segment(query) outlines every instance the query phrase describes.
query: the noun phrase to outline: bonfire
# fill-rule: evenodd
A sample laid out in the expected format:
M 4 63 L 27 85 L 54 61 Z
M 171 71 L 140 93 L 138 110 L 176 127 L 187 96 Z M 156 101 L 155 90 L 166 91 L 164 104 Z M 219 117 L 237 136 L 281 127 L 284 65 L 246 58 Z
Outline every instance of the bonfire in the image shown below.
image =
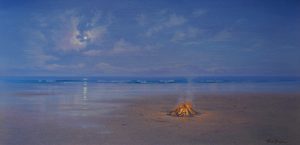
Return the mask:
M 193 109 L 192 104 L 188 102 L 185 102 L 183 103 L 178 104 L 176 108 L 172 111 L 171 110 L 168 114 L 172 116 L 179 117 L 192 117 L 197 114 L 199 113 L 197 112 Z

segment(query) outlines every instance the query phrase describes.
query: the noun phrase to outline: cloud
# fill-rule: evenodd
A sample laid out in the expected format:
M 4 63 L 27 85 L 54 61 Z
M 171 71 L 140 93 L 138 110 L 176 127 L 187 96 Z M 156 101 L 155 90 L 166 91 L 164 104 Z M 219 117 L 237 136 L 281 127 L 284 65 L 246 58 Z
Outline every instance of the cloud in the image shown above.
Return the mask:
M 79 18 L 76 16 L 71 16 L 71 17 L 69 21 L 67 17 L 67 23 L 66 21 L 64 30 L 56 30 L 58 31 L 62 31 L 62 35 L 53 35 L 58 39 L 54 39 L 56 40 L 56 48 L 60 49 L 64 51 L 79 51 L 85 49 L 88 45 L 95 44 L 99 44 L 103 38 L 106 31 L 107 31 L 106 26 L 94 26 L 96 22 L 91 22 L 92 27 L 88 29 L 79 29 L 79 24 L 85 22 L 81 22 Z M 95 21 L 97 20 L 93 20 L 91 21 Z
M 189 39 L 197 37 L 197 35 L 201 32 L 198 28 L 190 27 L 186 29 L 187 30 L 179 31 L 175 32 L 171 39 L 172 42 L 176 42 Z
M 53 71 L 55 70 L 58 71 L 66 70 L 83 68 L 85 66 L 84 63 L 79 63 L 74 65 L 72 64 L 59 64 L 59 63 L 61 59 L 60 58 L 48 53 L 49 52 L 45 52 L 44 47 L 47 45 L 42 45 L 39 43 L 43 43 L 47 42 L 43 40 L 43 36 L 44 37 L 41 33 L 35 32 L 31 35 L 37 35 L 37 38 L 40 37 L 40 39 L 36 39 L 36 41 L 32 42 L 29 43 L 30 48 L 29 48 L 25 50 L 25 54 L 29 63 L 30 64 L 23 64 L 26 66 L 32 67 L 37 69 Z
M 94 13 L 94 15 L 91 19 L 90 23 L 87 23 L 88 25 L 93 26 L 97 25 L 103 16 L 101 12 L 99 11 L 98 11 Z
M 102 62 L 99 63 L 95 65 L 95 69 L 93 69 L 97 72 L 106 73 L 120 73 L 118 74 L 128 72 L 128 69 L 124 69 L 123 67 L 114 66 L 108 63 Z
M 103 52 L 102 50 L 101 50 L 88 50 L 82 53 L 87 56 L 99 56 L 104 53 Z
M 69 69 L 77 69 L 82 68 L 85 66 L 84 62 L 75 62 L 70 60 L 68 56 L 83 52 L 84 55 L 91 56 L 99 55 L 101 50 L 91 50 L 85 51 L 90 45 L 95 46 L 100 45 L 107 31 L 108 23 L 100 23 L 102 15 L 96 15 L 88 17 L 87 15 L 81 14 L 77 11 L 69 10 L 58 13 L 51 13 L 40 15 L 35 15 L 31 23 L 32 28 L 27 28 L 26 31 L 29 35 L 26 40 L 27 44 L 26 49 L 24 50 L 26 59 L 28 64 L 25 64 L 33 68 L 42 70 L 59 71 Z
M 233 37 L 232 32 L 226 29 L 223 30 L 217 33 L 216 34 L 211 40 L 212 41 L 227 41 L 232 39 Z
M 162 30 L 167 28 L 179 26 L 184 24 L 185 22 L 186 24 L 187 19 L 184 17 L 176 14 L 173 14 L 169 15 L 167 19 L 164 18 L 163 20 L 147 30 L 146 35 L 147 36 L 151 36 L 155 33 L 160 32 Z
M 225 27 L 219 31 L 216 32 L 214 36 L 209 40 L 212 41 L 220 41 L 218 42 L 231 41 L 237 40 L 242 36 L 239 34 L 245 33 L 246 31 L 240 28 L 247 22 L 247 19 L 240 18 L 240 19 L 235 20 L 232 24 L 226 27 Z
M 175 14 L 171 14 L 173 15 L 170 15 L 169 19 L 163 24 L 167 27 L 178 26 L 184 24 L 186 22 L 186 18 L 182 17 L 184 16 L 179 16 Z
M 61 71 L 70 70 L 74 70 L 81 69 L 85 67 L 85 64 L 84 63 L 80 63 L 73 65 L 65 65 L 53 63 L 54 64 L 50 64 L 44 65 L 44 68 L 51 71 Z
M 185 39 L 186 35 L 186 33 L 184 32 L 175 32 L 175 33 L 171 39 L 171 41 L 175 42 Z
M 166 64 L 157 66 L 137 67 L 127 67 L 123 65 L 122 66 L 118 66 L 103 62 L 101 62 L 96 64 L 93 68 L 95 73 L 99 73 L 120 74 L 124 74 L 122 75 L 130 74 L 134 74 L 139 75 L 137 74 L 145 75 L 149 74 L 154 75 L 152 74 L 165 75 L 191 75 L 208 74 L 212 74 L 225 73 L 229 70 L 228 69 L 227 67 L 219 66 L 221 67 L 216 66 L 206 67 L 200 67 L 199 65 L 187 64 Z
M 42 21 L 41 25 L 45 27 L 39 31 L 43 32 L 49 39 L 53 45 L 53 49 L 60 50 L 65 51 L 63 52 L 72 51 L 78 51 L 83 49 L 87 46 L 87 42 L 83 39 L 81 39 L 81 32 L 79 29 L 80 19 L 77 15 L 77 11 L 66 11 L 62 12 L 58 15 L 50 15 L 44 16 L 48 19 L 42 18 L 41 17 Z M 49 30 L 47 31 L 42 31 L 44 30 Z
M 87 44 L 87 40 L 86 42 L 85 39 L 80 39 L 80 36 L 81 34 L 78 28 L 79 23 L 79 19 L 77 17 L 73 16 L 74 17 L 71 17 L 69 26 L 65 26 L 67 27 L 66 28 L 63 35 L 61 36 L 55 36 L 57 41 L 57 48 L 66 51 L 70 50 L 74 50 L 78 51 L 85 48 Z M 69 30 L 68 28 L 69 27 Z
M 188 46 L 193 45 L 210 44 L 214 44 L 217 42 L 223 42 L 236 41 L 238 37 L 234 37 L 234 36 L 238 36 L 238 34 L 230 28 L 223 28 L 222 30 L 216 31 L 207 30 L 201 29 L 196 29 L 193 30 L 193 29 L 183 31 L 179 31 L 175 33 L 171 39 L 171 42 L 177 43 L 175 42 L 181 42 L 181 44 Z
M 31 49 L 26 50 L 26 54 L 28 58 L 30 61 L 30 63 L 37 67 L 43 68 L 43 67 L 47 65 L 47 63 L 51 62 L 52 61 L 56 61 L 60 59 L 52 55 L 47 54 L 41 49 L 37 48 L 33 48 Z
M 45 66 L 48 62 L 55 61 L 59 60 L 60 59 L 52 55 L 48 54 L 44 51 L 44 49 L 47 45 L 47 41 L 46 38 L 43 33 L 42 33 L 38 31 L 33 31 L 30 33 L 31 37 L 34 37 L 35 39 L 28 42 L 28 48 L 24 50 L 26 57 L 29 61 L 30 65 L 32 65 L 36 67 L 41 67 Z
M 135 45 L 129 42 L 122 38 L 114 42 L 112 47 L 109 49 L 92 49 L 85 51 L 83 51 L 83 55 L 90 56 L 104 56 L 102 55 L 109 56 L 115 55 L 130 54 L 136 54 L 141 51 L 147 51 L 151 50 L 152 47 L 148 46 L 148 45 L 142 48 L 142 47 Z
M 95 44 L 99 44 L 99 42 L 101 42 L 103 40 L 104 36 L 107 31 L 107 28 L 104 26 L 100 26 L 93 28 L 89 30 L 84 31 L 83 34 L 83 39 L 89 40 L 87 41 L 90 43 Z
M 125 35 L 121 34 L 115 35 L 115 32 L 110 33 L 108 27 L 110 27 L 110 23 L 100 23 L 106 18 L 102 15 L 88 17 L 76 11 L 66 11 L 56 16 L 50 15 L 48 19 L 42 20 L 46 23 L 41 23 L 40 28 L 35 29 L 36 35 L 32 35 L 34 44 L 29 47 L 33 48 L 28 56 L 31 57 L 35 67 L 54 72 L 66 72 L 72 70 L 82 70 L 77 72 L 84 72 L 86 67 L 88 72 L 100 72 L 116 74 L 185 74 L 190 73 L 194 74 L 199 73 L 220 71 L 216 69 L 202 68 L 195 65 L 165 65 L 153 62 L 153 66 L 143 66 L 139 62 L 131 64 L 129 63 L 134 60 L 139 61 L 138 57 L 128 60 L 126 56 L 135 56 L 133 55 L 149 56 L 149 52 L 156 58 L 168 61 L 173 59 L 177 56 L 171 56 L 165 57 L 171 52 L 167 49 L 163 50 L 160 48 L 167 48 L 173 45 L 170 41 L 178 44 L 182 44 L 188 41 L 198 42 L 200 34 L 204 31 L 192 23 L 186 23 L 190 20 L 186 19 L 192 16 L 186 17 L 173 13 L 166 12 L 159 14 L 159 19 L 145 19 L 152 15 L 140 14 L 137 20 L 139 24 L 143 26 L 150 36 L 157 33 L 162 34 L 168 34 L 163 36 L 156 36 L 164 42 L 157 42 L 153 45 L 153 37 L 145 37 L 146 41 L 142 41 L 129 30 L 121 30 Z M 225 38 L 226 33 L 219 33 L 218 38 L 216 35 L 215 40 Z M 122 22 L 111 26 L 113 28 L 123 26 Z M 117 63 L 124 61 L 122 65 L 106 63 L 104 61 Z M 152 57 L 145 57 L 144 61 L 151 61 Z M 178 62 L 185 62 L 188 60 L 178 60 Z M 39 39 L 42 41 L 35 41 Z M 126 62 L 130 64 L 127 66 Z M 116 22 L 121 22 L 121 20 Z
M 194 10 L 192 14 L 193 17 L 199 17 L 204 15 L 208 12 L 206 10 L 202 9 L 196 9 L 198 10 Z
M 98 12 L 91 16 L 79 12 L 81 11 L 69 10 L 65 10 L 67 11 L 62 11 L 54 13 L 46 14 L 34 17 L 34 22 L 38 23 L 39 27 L 40 28 L 35 31 L 39 31 L 46 35 L 48 39 L 52 43 L 53 49 L 64 52 L 70 52 L 74 51 L 78 52 L 83 50 L 87 48 L 88 46 L 93 45 L 100 45 L 107 31 L 107 26 L 108 28 L 110 22 L 109 20 L 105 20 L 100 12 Z M 100 22 L 101 20 L 106 22 Z
M 122 53 L 135 52 L 140 50 L 139 47 L 136 46 L 128 42 L 123 39 L 118 40 L 117 42 L 115 42 L 113 47 L 110 52 L 110 53 L 117 54 Z
M 142 26 L 144 26 L 146 23 L 146 18 L 145 14 L 139 14 L 136 18 L 137 23 Z
M 202 66 L 191 64 L 170 64 L 166 66 L 151 67 L 137 70 L 136 71 L 135 69 L 136 73 L 145 74 L 150 74 L 169 75 L 193 75 L 206 74 L 204 75 L 211 74 L 227 73 L 228 69 L 227 67 L 219 66 L 201 67 Z

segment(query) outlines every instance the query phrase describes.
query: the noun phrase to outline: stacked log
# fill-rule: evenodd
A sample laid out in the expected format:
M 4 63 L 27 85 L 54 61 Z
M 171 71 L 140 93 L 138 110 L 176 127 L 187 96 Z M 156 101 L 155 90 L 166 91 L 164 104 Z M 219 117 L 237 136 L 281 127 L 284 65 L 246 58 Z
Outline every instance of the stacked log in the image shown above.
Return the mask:
M 181 103 L 178 105 L 177 106 L 174 110 L 169 112 L 168 115 L 179 117 L 192 117 L 197 114 L 198 114 L 193 108 L 191 104 L 191 103 L 184 102 L 186 103 Z

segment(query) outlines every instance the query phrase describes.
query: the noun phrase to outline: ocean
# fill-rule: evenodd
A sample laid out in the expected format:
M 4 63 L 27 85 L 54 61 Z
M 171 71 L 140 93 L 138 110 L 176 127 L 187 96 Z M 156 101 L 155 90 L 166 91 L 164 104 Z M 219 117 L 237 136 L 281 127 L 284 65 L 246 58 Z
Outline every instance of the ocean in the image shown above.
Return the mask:
M 166 95 L 174 95 L 174 97 L 183 97 L 192 98 L 196 94 L 207 94 L 211 93 L 215 94 L 238 93 L 292 93 L 300 93 L 300 77 L 264 77 L 196 77 L 192 78 L 178 77 L 4 77 L 0 78 L 0 107 L 21 107 L 26 107 L 30 108 L 37 104 L 45 107 L 50 104 L 58 107 L 61 103 L 85 106 L 91 105 L 95 102 L 103 102 L 104 106 L 109 104 L 104 102 L 108 100 L 137 98 L 145 96 Z
M 2 94 L 11 94 L 24 91 L 30 91 L 49 93 L 49 91 L 53 93 L 77 93 L 84 90 L 90 94 L 99 95 L 105 94 L 108 96 L 112 96 L 116 93 L 121 96 L 124 96 L 141 93 L 182 93 L 186 92 L 199 93 L 215 93 L 238 92 L 248 92 L 252 93 L 267 92 L 283 93 L 288 92 L 299 92 L 300 81 L 300 77 L 278 77 L 274 76 L 270 77 L 262 76 L 225 76 L 211 77 L 205 76 L 207 77 L 195 77 L 191 78 L 183 77 L 0 77 L 0 84 L 1 85 L 0 92 Z

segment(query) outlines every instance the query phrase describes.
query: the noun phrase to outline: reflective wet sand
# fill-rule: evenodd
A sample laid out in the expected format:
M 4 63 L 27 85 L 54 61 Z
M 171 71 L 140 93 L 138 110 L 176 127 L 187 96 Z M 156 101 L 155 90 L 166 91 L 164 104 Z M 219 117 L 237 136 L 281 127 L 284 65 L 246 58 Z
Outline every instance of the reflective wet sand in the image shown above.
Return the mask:
M 223 145 L 263 145 L 275 144 L 294 145 L 299 143 L 300 94 L 296 93 L 232 92 L 226 92 L 208 91 L 201 93 L 195 91 L 190 99 L 200 115 L 190 118 L 179 118 L 166 115 L 178 102 L 182 94 L 186 94 L 180 86 L 166 86 L 164 90 L 159 86 L 144 85 L 134 86 L 126 85 L 122 86 L 108 85 L 93 85 L 82 83 L 84 84 L 46 85 L 11 86 L 7 85 L 1 85 L 0 122 L 0 144 L 19 145 L 31 145 L 35 144 L 46 145 L 96 145 L 100 144 L 109 145 L 177 145 L 210 145 L 214 144 Z

